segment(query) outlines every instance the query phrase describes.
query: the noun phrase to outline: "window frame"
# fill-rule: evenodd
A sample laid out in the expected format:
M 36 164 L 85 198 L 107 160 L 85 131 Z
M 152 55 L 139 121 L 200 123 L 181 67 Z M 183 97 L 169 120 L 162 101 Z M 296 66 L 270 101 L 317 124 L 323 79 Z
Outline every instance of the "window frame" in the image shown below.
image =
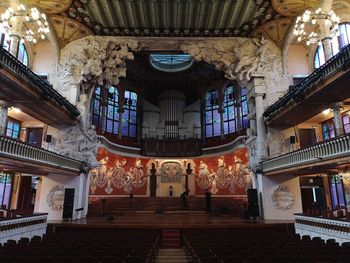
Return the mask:
M 9 116 L 7 118 L 6 127 L 6 131 L 5 136 L 9 138 L 15 139 L 16 140 L 20 140 L 21 132 L 21 123 L 22 125 L 21 121 L 18 120 Z M 13 137 L 14 131 L 14 130 L 12 127 L 10 130 L 9 126 L 8 128 L 9 122 L 13 122 L 13 128 L 15 124 L 18 124 L 18 137 Z M 11 132 L 11 136 L 9 135 L 8 134 L 9 129 Z
M 204 117 L 205 121 L 204 125 L 205 127 L 205 138 L 211 138 L 216 137 L 221 135 L 221 119 L 219 118 L 216 123 L 213 117 L 215 112 L 217 111 L 219 116 L 220 116 L 219 109 L 220 109 L 219 104 L 219 92 L 215 89 L 210 89 L 206 94 L 205 100 L 204 111 Z M 219 129 L 220 133 L 218 134 L 215 133 L 215 126 L 219 124 Z M 209 123 L 207 120 L 207 113 L 210 112 L 211 114 L 211 120 Z M 211 130 L 211 134 L 209 136 L 207 130 L 207 126 Z M 208 100 L 208 94 L 210 94 L 210 100 Z M 209 101 L 211 106 L 207 106 Z M 213 96 L 214 92 L 217 96 Z M 214 103 L 211 103 L 213 99 Z

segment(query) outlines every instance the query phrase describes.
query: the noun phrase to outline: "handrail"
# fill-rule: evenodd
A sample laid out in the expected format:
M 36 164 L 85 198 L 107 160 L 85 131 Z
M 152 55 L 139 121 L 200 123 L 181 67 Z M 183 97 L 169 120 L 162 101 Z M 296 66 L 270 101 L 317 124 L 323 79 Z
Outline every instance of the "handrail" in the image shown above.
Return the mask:
M 56 102 L 59 106 L 63 107 L 69 112 L 72 119 L 77 118 L 80 114 L 79 110 L 64 97 L 60 93 L 55 90 L 51 84 L 45 81 L 32 71 L 15 57 L 2 47 L 0 47 L 0 65 L 7 69 L 9 69 L 17 75 L 18 75 L 26 81 L 33 87 L 37 89 L 42 94 L 44 99 L 51 99 Z
M 306 235 L 312 238 L 319 237 L 324 240 L 334 239 L 340 244 L 346 242 L 350 242 L 350 222 L 343 220 L 344 221 L 330 219 L 319 217 L 312 217 L 299 214 L 295 214 L 295 232 L 301 237 Z
M 0 136 L 0 156 L 21 159 L 37 162 L 43 164 L 51 165 L 59 168 L 63 168 L 73 170 L 79 172 L 82 166 L 82 162 L 53 152 L 45 149 L 30 145 L 14 139 L 4 136 Z
M 350 135 L 344 135 L 335 138 L 331 140 L 320 143 L 306 148 L 297 150 L 262 162 L 260 165 L 263 171 L 266 172 L 278 169 L 283 169 L 304 163 L 313 162 L 325 159 L 336 158 L 343 155 L 350 155 Z
M 297 101 L 301 99 L 304 92 L 313 87 L 317 85 L 317 84 L 336 72 L 343 69 L 343 67 L 349 66 L 350 62 L 350 45 L 347 45 L 340 50 L 340 52 L 331 58 L 323 65 L 319 68 L 314 71 L 301 82 L 289 91 L 282 97 L 273 104 L 267 108 L 263 114 L 264 117 L 268 117 L 292 101 Z

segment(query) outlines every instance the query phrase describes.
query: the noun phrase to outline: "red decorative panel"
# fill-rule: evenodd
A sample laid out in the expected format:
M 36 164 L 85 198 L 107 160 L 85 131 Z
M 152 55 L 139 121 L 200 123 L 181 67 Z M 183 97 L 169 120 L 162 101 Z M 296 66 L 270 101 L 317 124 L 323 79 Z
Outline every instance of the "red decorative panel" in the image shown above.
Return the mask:
M 248 151 L 245 147 L 237 150 L 229 154 L 211 157 L 187 159 L 158 159 L 127 157 L 121 156 L 110 152 L 104 148 L 99 148 L 97 159 L 102 166 L 91 171 L 90 195 L 97 196 L 105 196 L 126 195 L 132 193 L 135 195 L 146 195 L 151 166 L 154 164 L 158 175 L 158 184 L 164 183 L 163 176 L 169 179 L 174 173 L 173 169 L 167 169 L 164 164 L 174 163 L 176 170 L 176 174 L 182 176 L 186 174 L 186 168 L 190 167 L 195 177 L 195 195 L 203 195 L 206 188 L 214 195 L 230 195 L 234 196 L 241 195 L 246 195 L 246 189 L 251 188 L 252 182 L 251 172 L 248 169 Z M 181 183 L 181 180 L 171 180 L 175 183 Z

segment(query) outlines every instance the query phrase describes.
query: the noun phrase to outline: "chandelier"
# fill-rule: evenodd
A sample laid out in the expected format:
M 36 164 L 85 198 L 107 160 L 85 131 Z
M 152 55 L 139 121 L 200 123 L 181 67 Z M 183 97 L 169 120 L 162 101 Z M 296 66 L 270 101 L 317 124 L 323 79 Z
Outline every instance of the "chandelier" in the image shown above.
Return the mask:
M 297 38 L 298 41 L 305 41 L 307 45 L 317 43 L 321 44 L 322 40 L 327 37 L 332 38 L 338 34 L 339 24 L 340 19 L 332 10 L 328 13 L 323 13 L 321 7 L 315 11 L 306 10 L 302 16 L 297 16 L 296 22 L 293 33 Z M 319 25 L 320 25 L 323 23 L 329 28 L 329 32 L 319 34 L 316 31 Z
M 5 31 L 7 33 L 12 36 L 16 36 L 22 40 L 26 40 L 30 42 L 36 43 L 38 39 L 45 39 L 48 32 L 49 34 L 49 25 L 45 14 L 40 12 L 36 7 L 26 8 L 22 3 L 15 8 L 10 7 L 1 15 L 0 20 L 0 28 L 2 27 Z M 18 28 L 19 23 L 25 23 L 23 31 L 22 26 Z

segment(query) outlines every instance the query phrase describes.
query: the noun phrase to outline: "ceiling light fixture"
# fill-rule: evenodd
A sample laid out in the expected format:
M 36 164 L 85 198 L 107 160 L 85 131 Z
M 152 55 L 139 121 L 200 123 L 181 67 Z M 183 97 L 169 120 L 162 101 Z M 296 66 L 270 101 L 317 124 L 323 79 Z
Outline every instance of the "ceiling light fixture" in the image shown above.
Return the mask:
M 327 110 L 323 110 L 322 112 L 324 115 L 328 115 L 331 111 L 330 109 L 325 109 Z
M 333 10 L 328 13 L 323 13 L 323 9 L 319 8 L 315 11 L 306 10 L 302 15 L 297 17 L 296 22 L 293 33 L 297 38 L 298 42 L 304 41 L 308 45 L 316 43 L 321 44 L 324 38 L 332 38 L 339 34 L 339 26 L 340 18 L 335 14 Z M 328 27 L 329 31 L 325 33 L 317 33 L 318 26 L 324 23 Z
M 22 4 L 19 4 L 16 8 L 8 7 L 5 12 L 1 14 L 0 19 L 0 29 L 2 29 L 11 36 L 16 36 L 22 41 L 26 40 L 30 42 L 36 43 L 38 39 L 45 39 L 47 34 L 50 32 L 49 25 L 45 14 L 40 12 L 37 8 L 34 7 L 28 8 Z M 18 28 L 18 23 L 22 23 L 26 24 L 25 29 Z

